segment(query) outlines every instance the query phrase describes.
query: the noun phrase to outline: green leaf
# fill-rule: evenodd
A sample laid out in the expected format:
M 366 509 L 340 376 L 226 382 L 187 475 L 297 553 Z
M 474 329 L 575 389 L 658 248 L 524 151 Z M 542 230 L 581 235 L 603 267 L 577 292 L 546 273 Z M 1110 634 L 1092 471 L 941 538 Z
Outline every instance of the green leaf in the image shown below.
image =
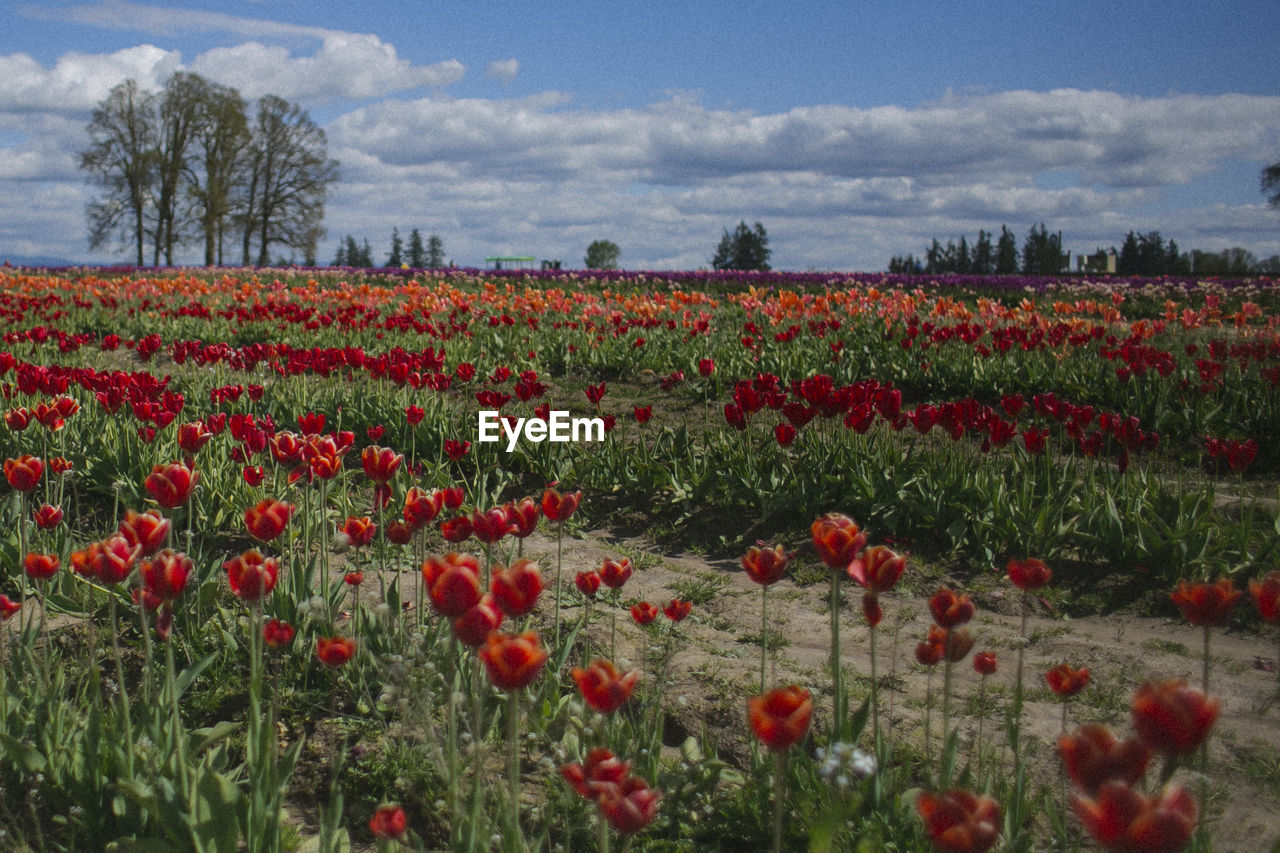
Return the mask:
M 175 679 L 175 688 L 177 696 L 179 700 L 194 680 L 220 655 L 215 651 L 178 674 Z
M 18 740 L 7 733 L 0 732 L 0 744 L 8 756 L 27 773 L 33 774 L 43 772 L 47 764 L 46 757 L 35 747 Z
M 108 843 L 105 849 L 108 853 L 170 853 L 173 849 L 172 843 L 161 839 L 149 838 L 138 839 L 122 838 Z
M 243 828 L 247 826 L 248 801 L 237 785 L 229 778 L 210 769 L 207 764 L 202 764 L 197 771 L 194 811 L 190 825 L 190 831 L 197 850 L 206 853 L 235 853 Z
M 78 603 L 69 597 L 65 595 L 57 593 L 48 593 L 45 597 L 45 603 L 51 611 L 65 614 L 73 616 L 77 618 L 87 618 L 88 614 L 86 614 Z

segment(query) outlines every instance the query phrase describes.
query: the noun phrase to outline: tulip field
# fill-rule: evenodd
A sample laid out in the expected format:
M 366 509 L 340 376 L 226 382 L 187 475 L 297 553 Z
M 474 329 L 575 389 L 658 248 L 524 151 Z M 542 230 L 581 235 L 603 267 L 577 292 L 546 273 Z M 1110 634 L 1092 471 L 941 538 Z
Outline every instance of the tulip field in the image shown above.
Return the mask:
M 23 270 L 0 268 L 0 491 L 0 850 L 31 851 L 927 851 L 1280 851 L 1280 286 L 1272 280 L 921 277 L 837 274 L 296 269 Z

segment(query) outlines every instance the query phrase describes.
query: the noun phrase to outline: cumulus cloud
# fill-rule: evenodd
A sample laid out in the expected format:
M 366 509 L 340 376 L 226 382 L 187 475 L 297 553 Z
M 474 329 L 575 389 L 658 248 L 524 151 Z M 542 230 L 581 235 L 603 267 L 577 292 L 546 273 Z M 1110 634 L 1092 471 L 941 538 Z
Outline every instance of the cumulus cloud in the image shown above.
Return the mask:
M 135 79 L 143 89 L 158 89 L 169 76 L 182 67 L 180 54 L 150 45 L 140 45 L 111 53 L 94 55 L 71 52 L 61 55 L 52 68 L 45 67 L 28 55 L 22 53 L 0 56 L 0 111 L 88 111 L 106 97 L 112 87 L 129 78 Z
M 486 69 L 485 76 L 506 83 L 512 82 L 517 76 L 519 69 L 519 63 L 517 59 L 513 58 L 510 59 L 491 62 Z

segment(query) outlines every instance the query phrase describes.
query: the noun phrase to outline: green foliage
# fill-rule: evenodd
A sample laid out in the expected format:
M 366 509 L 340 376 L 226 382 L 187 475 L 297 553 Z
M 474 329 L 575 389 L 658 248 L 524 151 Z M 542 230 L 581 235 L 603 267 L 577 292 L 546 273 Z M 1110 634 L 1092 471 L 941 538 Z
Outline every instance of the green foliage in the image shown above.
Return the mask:
M 588 269 L 599 269 L 608 270 L 617 269 L 621 250 L 617 244 L 608 240 L 595 240 L 588 246 L 583 265 Z
M 711 261 L 712 267 L 717 270 L 767 271 L 771 268 L 768 263 L 771 253 L 768 244 L 768 239 L 764 226 L 757 221 L 751 229 L 742 220 L 731 235 L 726 228 Z

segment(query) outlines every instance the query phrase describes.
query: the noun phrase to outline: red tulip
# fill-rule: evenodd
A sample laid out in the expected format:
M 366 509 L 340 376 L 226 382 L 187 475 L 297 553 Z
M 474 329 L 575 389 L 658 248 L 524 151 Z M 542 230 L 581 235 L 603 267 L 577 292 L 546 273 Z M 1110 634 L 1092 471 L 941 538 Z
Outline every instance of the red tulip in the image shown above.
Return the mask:
M 245 483 L 251 487 L 258 487 L 265 481 L 266 473 L 262 466 L 249 466 L 245 465 L 242 470 L 242 475 Z
M 663 606 L 663 612 L 666 617 L 674 623 L 682 621 L 689 615 L 692 606 L 691 602 L 678 599 L 673 599 Z
M 505 634 L 494 632 L 489 635 L 484 646 L 479 649 L 479 656 L 486 669 L 491 683 L 500 689 L 510 691 L 526 687 L 540 674 L 549 655 L 540 645 L 538 634 L 532 630 L 518 635 Z
M 379 840 L 394 840 L 402 838 L 407 830 L 407 819 L 404 809 L 398 805 L 382 805 L 377 808 L 369 822 L 369 831 Z
M 506 515 L 509 533 L 514 537 L 522 539 L 532 534 L 536 529 L 540 511 L 539 505 L 531 498 L 525 497 L 517 502 L 504 505 L 503 509 Z
M 73 570 L 82 576 L 96 578 L 105 585 L 119 583 L 127 578 L 141 553 L 141 546 L 130 544 L 124 535 L 116 535 L 103 541 L 90 544 L 87 548 L 72 553 L 70 559 Z
M 55 475 L 62 475 L 72 470 L 74 464 L 62 457 L 51 457 L 48 462 L 49 470 Z
M 1108 781 L 1100 786 L 1095 800 L 1076 796 L 1072 800 L 1073 809 L 1087 831 L 1104 850 L 1120 853 L 1176 853 L 1189 843 L 1197 820 L 1198 808 L 1194 799 L 1180 786 L 1167 786 L 1150 799 L 1120 781 Z
M 861 555 L 851 560 L 847 567 L 847 573 L 849 577 L 870 591 L 877 594 L 890 591 L 896 584 L 905 570 L 905 557 L 896 553 L 881 544 L 866 549 Z
M 119 533 L 132 546 L 137 546 L 140 550 L 138 556 L 145 557 L 158 553 L 169 538 L 171 522 L 156 509 L 140 514 L 129 508 L 119 526 Z
M 438 490 L 429 494 L 420 488 L 415 486 L 409 489 L 405 497 L 403 516 L 405 522 L 414 531 L 419 530 L 432 521 L 440 512 L 443 504 L 443 493 Z
M 935 848 L 946 853 L 982 853 L 992 847 L 999 838 L 1001 818 L 1000 807 L 993 798 L 985 795 L 976 795 L 964 790 L 957 789 L 946 792 L 922 792 L 917 799 L 916 808 L 924 822 L 925 828 Z
M 584 763 L 567 764 L 560 768 L 562 777 L 571 785 L 580 796 L 594 801 L 607 787 L 620 785 L 629 777 L 631 762 L 619 760 L 608 748 L 597 747 L 590 750 Z
M 199 473 L 184 463 L 170 463 L 166 465 L 155 465 L 143 484 L 155 501 L 165 508 L 175 508 L 186 503 L 199 479 Z
M 294 505 L 268 498 L 245 510 L 244 519 L 247 531 L 257 540 L 268 543 L 282 535 L 290 520 L 295 509 Z
M 473 532 L 471 519 L 463 514 L 443 521 L 440 526 L 441 534 L 446 541 L 457 544 L 469 539 Z
M 933 630 L 927 639 L 917 644 L 915 651 L 916 660 L 920 665 L 928 667 L 934 666 L 942 660 L 944 652 L 944 647 L 941 641 L 935 642 Z
M 450 618 L 460 617 L 481 601 L 478 561 L 473 557 L 450 552 L 442 558 L 433 556 L 427 558 L 422 565 L 422 573 L 433 607 L 440 615 Z
M 971 650 L 975 642 L 975 638 L 966 627 L 946 629 L 934 624 L 931 628 L 925 643 L 929 646 L 939 649 L 940 659 L 955 663 L 964 659 Z
M 393 544 L 402 546 L 409 544 L 412 540 L 413 530 L 409 525 L 399 520 L 388 523 L 385 533 L 387 540 Z
M 356 641 L 351 638 L 337 636 L 317 638 L 315 650 L 317 656 L 323 664 L 332 668 L 338 668 L 349 662 L 356 653 Z
M 1025 591 L 1033 591 L 1046 585 L 1052 577 L 1052 572 L 1043 561 L 1037 558 L 1029 558 L 1022 560 L 1011 558 L 1007 565 L 1006 572 L 1011 582 L 1017 587 Z
M 343 580 L 346 585 L 351 586 L 359 586 L 363 581 L 364 576 L 362 572 L 356 571 L 352 571 L 344 574 Z
M 620 673 L 612 662 L 605 660 L 596 660 L 585 669 L 573 668 L 572 675 L 585 702 L 596 711 L 606 714 L 610 714 L 616 711 L 630 699 L 639 677 L 638 673 L 634 671 Z
M 575 585 L 580 593 L 592 600 L 597 594 L 601 584 L 601 579 L 599 574 L 593 570 L 586 572 L 578 572 L 575 577 Z
M 476 539 L 484 543 L 489 544 L 499 541 L 510 532 L 510 526 L 506 514 L 501 507 L 495 507 L 485 511 L 477 509 L 473 512 L 471 518 L 472 532 Z
M 64 514 L 60 506 L 54 506 L 47 504 L 43 504 L 33 512 L 33 521 L 39 529 L 46 530 L 54 529 L 63 522 Z
M 813 707 L 809 691 L 796 686 L 785 687 L 747 698 L 749 723 L 754 734 L 766 748 L 775 751 L 786 750 L 804 737 L 808 730 Z
M 12 458 L 6 459 L 4 463 L 4 473 L 9 484 L 15 491 L 27 492 L 36 488 L 43 472 L 44 464 L 39 458 L 27 454 L 23 454 L 16 459 Z
M 637 777 L 628 777 L 621 784 L 606 786 L 599 796 L 598 801 L 600 812 L 615 830 L 623 835 L 631 835 L 641 830 L 655 819 L 661 794 L 648 786 L 645 781 Z
M 1064 699 L 1075 695 L 1084 689 L 1090 681 L 1090 671 L 1086 666 L 1076 670 L 1064 662 L 1046 672 L 1045 679 L 1054 693 Z
M 709 358 L 704 358 L 699 360 L 698 369 L 700 376 L 705 378 L 709 377 L 714 373 L 715 363 L 713 359 Z
M 477 604 L 453 620 L 452 626 L 455 637 L 464 644 L 472 648 L 478 648 L 484 644 L 489 634 L 500 627 L 503 617 L 502 612 L 491 594 L 485 594 Z
M 632 566 L 629 558 L 624 558 L 620 561 L 615 561 L 611 559 L 605 559 L 599 572 L 603 584 L 612 589 L 620 589 L 632 575 Z
M 788 423 L 781 423 L 776 426 L 774 430 L 775 439 L 780 447 L 785 447 L 790 446 L 795 440 L 797 436 L 797 431 L 794 426 Z
M 943 628 L 951 629 L 967 623 L 972 617 L 975 611 L 974 605 L 967 595 L 959 595 L 950 589 L 944 587 L 936 592 L 929 600 L 930 609 L 936 623 Z
M 301 431 L 305 435 L 318 435 L 323 432 L 326 424 L 326 416 L 322 413 L 309 412 L 297 417 L 297 421 Z
M 811 528 L 812 541 L 820 557 L 829 568 L 837 570 L 844 570 L 866 543 L 867 538 L 855 521 L 840 513 L 828 513 L 812 523 Z
M 750 580 L 762 586 L 769 586 L 778 581 L 784 576 L 789 559 L 787 552 L 780 546 L 771 547 L 763 546 L 751 546 L 740 561 Z
M 389 482 L 404 461 L 404 456 L 389 448 L 381 447 L 375 445 L 369 445 L 363 449 L 361 458 L 363 469 L 367 477 L 375 483 L 381 484 Z
M 32 419 L 31 413 L 24 407 L 18 407 L 4 413 L 4 419 L 6 424 L 11 431 L 18 432 L 24 431 L 29 425 Z
M 544 492 L 541 504 L 543 514 L 549 521 L 560 522 L 567 521 L 578 509 L 582 495 L 582 491 L 570 492 L 562 494 L 555 489 L 549 487 Z
M 471 442 L 465 440 L 447 439 L 444 444 L 444 449 L 446 453 L 452 461 L 457 461 L 463 458 L 470 452 L 471 446 Z
M 282 648 L 288 646 L 292 641 L 296 633 L 296 629 L 289 622 L 274 618 L 263 624 L 263 639 L 270 648 Z
M 1104 782 L 1117 781 L 1130 786 L 1136 784 L 1145 774 L 1152 752 L 1137 738 L 1118 740 L 1107 726 L 1093 724 L 1080 727 L 1073 733 L 1059 735 L 1058 750 L 1067 774 L 1077 786 L 1090 795 L 1095 795 Z
M 1193 754 L 1207 737 L 1219 714 L 1220 704 L 1218 700 L 1206 697 L 1204 693 L 1189 686 L 1185 680 L 1173 680 L 1159 684 L 1148 682 L 1138 688 L 1131 700 L 1131 715 L 1133 724 L 1139 738 L 1152 749 L 1166 754 L 1179 756 Z
M 1272 624 L 1280 624 L 1280 571 L 1273 571 L 1260 581 L 1249 581 L 1249 589 L 1261 618 L 1266 622 Z
M 994 674 L 997 670 L 997 659 L 995 653 L 988 651 L 984 651 L 975 655 L 973 659 L 973 665 L 976 672 L 983 676 L 988 676 Z
M 193 456 L 203 448 L 214 435 L 206 428 L 203 422 L 197 421 L 180 424 L 177 431 L 178 446 L 186 453 Z
M 1230 578 L 1224 577 L 1213 584 L 1201 583 L 1191 584 L 1184 579 L 1179 580 L 1177 590 L 1170 595 L 1172 601 L 1177 605 L 1185 619 L 1192 625 L 1200 627 L 1210 627 L 1224 624 L 1243 593 L 1235 589 Z
M 15 602 L 9 599 L 7 595 L 0 594 L 0 621 L 7 621 L 19 612 L 22 606 L 19 602 Z
M 541 574 L 537 567 L 528 559 L 517 559 L 508 569 L 498 565 L 493 568 L 491 578 L 491 591 L 497 603 L 508 616 L 515 617 L 523 616 L 532 612 L 544 587 Z
M 24 570 L 28 577 L 36 581 L 48 580 L 54 576 L 61 564 L 60 559 L 56 554 L 44 554 L 32 552 L 27 552 L 24 558 Z
M 192 561 L 186 554 L 165 549 L 139 565 L 146 592 L 163 602 L 173 601 L 182 595 L 190 575 L 194 567 Z
M 440 490 L 443 507 L 452 510 L 456 510 L 461 507 L 465 497 L 464 489 L 460 486 L 452 486 Z
M 652 406 L 634 406 L 634 417 L 638 424 L 643 424 L 649 421 L 652 416 Z
M 630 608 L 630 612 L 633 619 L 637 625 L 644 626 L 649 624 L 654 621 L 660 611 L 656 606 L 648 602 L 641 601 Z
M 278 561 L 273 557 L 265 557 L 255 549 L 249 549 L 231 560 L 224 562 L 231 590 L 236 596 L 245 601 L 257 601 L 273 590 L 278 580 L 279 568 Z
M 339 529 L 338 534 L 350 547 L 362 547 L 371 543 L 378 527 L 369 516 L 364 517 L 349 517 Z

